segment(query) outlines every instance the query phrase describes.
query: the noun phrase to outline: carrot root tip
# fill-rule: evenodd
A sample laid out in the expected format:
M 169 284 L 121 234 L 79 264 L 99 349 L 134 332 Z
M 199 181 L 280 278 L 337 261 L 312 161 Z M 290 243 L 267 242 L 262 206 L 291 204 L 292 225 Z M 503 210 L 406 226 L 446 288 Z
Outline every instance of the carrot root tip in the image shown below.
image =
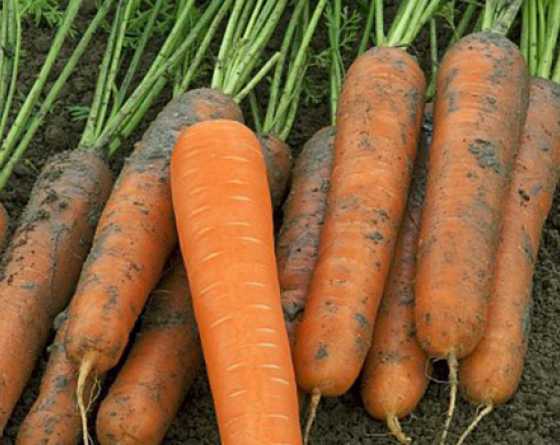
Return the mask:
M 449 373 L 450 395 L 449 406 L 443 431 L 441 437 L 440 441 L 440 445 L 445 445 L 447 437 L 452 421 L 455 409 L 456 403 L 458 384 L 458 361 L 456 355 L 453 353 L 448 356 Z
M 484 407 L 477 415 L 460 437 L 456 445 L 462 445 L 470 434 L 471 434 L 483 418 L 490 414 L 493 410 L 493 405 L 489 404 Z
M 79 369 L 76 394 L 78 407 L 79 409 L 82 426 L 83 441 L 84 445 L 89 445 L 92 441 L 88 431 L 87 414 L 93 401 L 91 397 L 86 404 L 86 397 L 85 395 L 87 382 L 95 364 L 97 353 L 93 352 L 85 355 Z M 95 392 L 99 392 L 94 389 Z
M 309 442 L 310 433 L 316 416 L 319 403 L 320 403 L 321 395 L 320 391 L 316 387 L 312 392 L 309 406 L 308 410 L 307 419 L 305 427 L 304 438 L 304 445 L 307 445 Z
M 399 421 L 397 417 L 393 415 L 389 415 L 386 420 L 387 426 L 390 431 L 393 435 L 401 444 L 406 445 L 410 444 L 413 440 L 405 434 L 402 429 Z

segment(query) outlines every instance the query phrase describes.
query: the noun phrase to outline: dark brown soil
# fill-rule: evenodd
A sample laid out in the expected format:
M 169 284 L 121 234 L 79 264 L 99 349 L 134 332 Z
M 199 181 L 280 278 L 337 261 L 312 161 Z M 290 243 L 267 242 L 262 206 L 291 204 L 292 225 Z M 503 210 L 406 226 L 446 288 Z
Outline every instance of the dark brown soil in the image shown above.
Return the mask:
M 531 335 L 526 368 L 518 394 L 510 403 L 498 409 L 483 421 L 468 443 L 483 445 L 545 445 L 560 444 L 560 343 L 558 332 L 560 319 L 560 194 L 558 194 L 546 225 L 534 283 L 534 303 Z M 13 226 L 27 201 L 31 187 L 46 159 L 52 154 L 77 145 L 84 121 L 72 122 L 68 106 L 90 104 L 98 66 L 104 47 L 101 36 L 91 47 L 48 118 L 46 124 L 36 136 L 25 160 L 19 164 L 8 186 L 0 195 L 0 199 L 9 211 Z M 394 440 L 387 435 L 384 425 L 369 418 L 362 406 L 357 387 L 342 398 L 322 400 L 312 437 L 314 444 L 394 444 Z M 166 444 L 219 444 L 212 403 L 206 378 L 202 373 L 191 390 L 165 441 Z M 418 444 L 434 444 L 443 424 L 448 400 L 448 384 L 434 381 L 414 415 L 404 421 L 403 426 L 416 440 Z M 47 28 L 25 26 L 24 33 L 25 58 L 20 83 L 21 91 L 26 93 L 48 49 L 53 32 Z M 296 154 L 305 141 L 318 129 L 329 124 L 329 113 L 326 101 L 317 105 L 302 104 L 302 108 L 289 141 Z M 4 444 L 14 443 L 19 425 L 34 400 L 45 364 L 46 353 L 38 364 L 6 430 Z M 452 433 L 449 442 L 453 442 L 475 414 L 476 408 L 461 400 L 458 406 Z M 121 157 L 113 161 L 112 168 L 116 174 L 145 125 L 122 149 Z M 169 97 L 167 91 L 144 121 L 148 123 Z M 436 362 L 434 378 L 445 380 L 447 369 Z M 426 54 L 427 45 L 424 38 L 414 51 L 418 54 Z M 320 33 L 316 40 L 316 46 L 321 47 L 325 45 L 324 33 Z M 313 81 L 321 81 L 326 74 L 312 71 Z M 76 29 L 83 29 L 87 17 L 83 15 Z

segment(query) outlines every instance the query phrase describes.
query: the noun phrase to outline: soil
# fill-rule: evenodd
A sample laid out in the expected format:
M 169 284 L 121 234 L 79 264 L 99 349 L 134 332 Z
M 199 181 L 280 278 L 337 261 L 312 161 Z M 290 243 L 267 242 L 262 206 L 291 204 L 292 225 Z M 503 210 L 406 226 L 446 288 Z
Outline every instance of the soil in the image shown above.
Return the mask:
M 517 395 L 508 404 L 499 408 L 483 421 L 467 443 L 483 445 L 516 444 L 544 445 L 560 443 L 560 342 L 558 338 L 558 325 L 560 317 L 560 194 L 558 192 L 545 228 L 534 281 L 534 304 L 532 316 L 532 330 L 525 372 Z M 104 48 L 104 36 L 98 36 L 98 40 L 91 46 L 48 117 L 46 123 L 36 136 L 25 159 L 17 167 L 7 187 L 0 196 L 12 219 L 12 229 L 28 199 L 30 190 L 47 158 L 53 154 L 78 145 L 84 121 L 72 121 L 68 107 L 76 105 L 87 105 L 91 99 L 98 67 Z M 312 437 L 312 444 L 394 444 L 394 440 L 389 437 L 383 424 L 371 419 L 362 407 L 357 386 L 342 398 L 322 400 Z M 219 444 L 211 397 L 206 377 L 203 371 L 187 396 L 186 401 L 168 433 L 164 444 Z M 447 408 L 449 387 L 445 382 L 447 371 L 445 365 L 436 362 L 433 381 L 425 397 L 413 415 L 403 422 L 403 428 L 414 437 L 417 444 L 434 444 L 441 430 Z M 53 31 L 45 27 L 26 24 L 24 30 L 24 61 L 19 83 L 19 91 L 26 92 L 39 69 L 52 40 Z M 289 141 L 296 155 L 302 145 L 315 131 L 329 124 L 329 113 L 326 99 L 321 104 L 303 103 Z M 18 427 L 35 398 L 46 361 L 46 352 L 39 362 L 5 432 L 4 444 L 14 443 Z M 125 156 L 129 154 L 135 141 L 171 94 L 168 90 L 161 97 L 144 121 L 143 127 L 122 147 L 120 156 L 112 161 L 112 169 L 116 175 Z M 476 408 L 460 400 L 449 443 L 454 441 L 476 413 Z M 427 40 L 425 36 L 415 48 L 414 54 L 427 55 Z M 315 39 L 316 48 L 325 48 L 326 42 L 324 30 Z M 309 74 L 312 82 L 324 80 L 325 73 L 315 70 Z M 78 19 L 77 29 L 84 29 L 86 21 L 90 16 L 87 12 Z M 56 68 L 61 68 L 71 49 L 66 48 Z M 109 384 L 116 371 L 109 376 Z

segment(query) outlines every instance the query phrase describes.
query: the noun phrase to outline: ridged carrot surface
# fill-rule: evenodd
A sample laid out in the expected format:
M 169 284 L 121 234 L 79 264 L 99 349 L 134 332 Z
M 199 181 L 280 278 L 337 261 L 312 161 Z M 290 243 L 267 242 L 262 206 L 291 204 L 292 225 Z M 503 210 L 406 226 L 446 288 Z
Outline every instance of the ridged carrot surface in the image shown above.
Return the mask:
M 101 445 L 128 444 L 156 445 L 161 443 L 201 365 L 202 360 L 198 332 L 194 318 L 186 274 L 183 264 L 180 260 L 175 260 L 171 268 L 151 295 L 131 351 L 100 407 L 97 416 L 97 439 Z
M 482 337 L 486 323 L 487 303 L 490 293 L 504 202 L 509 186 L 511 170 L 518 147 L 528 102 L 528 75 L 526 65 L 517 47 L 502 35 L 489 33 L 476 33 L 463 38 L 447 52 L 438 71 L 433 142 L 430 149 L 429 172 L 425 208 L 422 215 L 416 289 L 416 323 L 418 340 L 431 357 L 459 359 L 472 352 Z
M 495 406 L 506 402 L 513 396 L 520 382 L 526 353 L 530 323 L 532 283 L 542 230 L 551 206 L 560 171 L 560 86 L 550 81 L 536 78 L 531 80 L 529 109 L 517 158 L 513 169 L 511 188 L 507 196 L 500 241 L 495 259 L 496 269 L 489 301 L 488 320 L 484 335 L 477 347 L 460 365 L 460 384 L 466 398 L 476 404 Z
M 424 104 L 425 78 L 415 59 L 402 50 L 395 48 L 374 48 L 361 55 L 349 69 L 344 83 L 338 111 L 334 161 L 327 201 L 327 211 L 321 235 L 318 258 L 309 289 L 309 294 L 302 320 L 297 329 L 294 356 L 298 384 L 306 391 L 336 397 L 346 392 L 357 379 L 371 344 L 374 322 L 391 262 L 398 231 L 406 205 L 406 199 L 420 132 L 422 112 Z
M 282 304 L 290 341 L 293 345 L 297 325 L 303 313 L 309 285 L 317 258 L 321 228 L 325 217 L 327 195 L 334 154 L 334 127 L 327 127 L 320 130 L 307 142 L 296 160 L 290 191 L 283 210 L 283 220 L 278 237 L 276 250 L 281 291 Z
M 112 183 L 111 173 L 105 162 L 96 154 L 79 150 L 59 154 L 46 165 L 34 186 L 20 224 L 10 242 L 4 255 L 0 283 L 0 374 L 0 435 L 20 395 L 47 340 L 55 316 L 64 309 L 78 280 L 81 267 L 89 249 L 99 213 L 109 194 Z
M 252 131 L 236 121 L 216 120 L 195 124 L 182 133 L 174 150 L 171 165 L 172 196 L 181 248 L 188 274 L 196 318 L 200 331 L 204 355 L 217 415 L 221 439 L 224 445 L 301 444 L 297 393 L 289 345 L 282 314 L 274 248 L 272 210 L 265 165 L 259 141 Z

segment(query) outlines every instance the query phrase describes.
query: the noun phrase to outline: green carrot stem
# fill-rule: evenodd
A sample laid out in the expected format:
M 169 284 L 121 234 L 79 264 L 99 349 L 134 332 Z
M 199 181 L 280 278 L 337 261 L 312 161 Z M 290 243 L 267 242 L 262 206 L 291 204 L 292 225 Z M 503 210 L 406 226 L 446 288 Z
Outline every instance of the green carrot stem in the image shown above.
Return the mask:
M 298 21 L 307 0 L 298 0 L 292 14 L 284 35 L 280 50 L 280 57 L 276 65 L 272 80 L 270 91 L 270 95 L 268 103 L 263 127 L 263 131 L 267 133 L 271 132 L 275 122 L 277 114 L 277 109 L 283 73 L 284 73 L 288 51 L 294 39 L 294 35 L 297 28 Z
M 494 23 L 492 24 L 491 31 L 505 36 L 509 31 L 521 7 L 523 0 L 508 0 L 506 5 L 504 5 L 504 9 L 496 18 Z
M 340 50 L 341 17 L 342 11 L 341 0 L 334 0 L 334 7 L 329 8 L 329 32 L 330 56 L 331 58 L 329 82 L 330 86 L 330 98 L 329 96 L 331 119 L 331 125 L 335 127 L 338 104 L 341 91 L 344 73 L 345 69 Z
M 430 82 L 427 89 L 426 96 L 428 101 L 432 99 L 435 95 L 437 74 L 439 65 L 439 57 L 437 35 L 437 24 L 436 20 L 432 18 L 430 21 L 430 51 L 432 71 L 431 74 Z
M 290 107 L 286 114 L 284 126 L 283 127 L 278 135 L 279 139 L 283 141 L 287 140 L 290 133 L 297 114 L 301 97 L 301 92 L 303 88 L 303 83 L 307 66 L 306 64 L 304 71 L 298 80 L 295 89 L 294 93 L 294 97 L 290 104 Z
M 472 19 L 477 9 L 477 5 L 473 3 L 469 3 L 466 8 L 464 13 L 459 23 L 455 29 L 451 42 L 451 44 L 456 42 L 465 35 L 466 30 Z
M 163 0 L 156 0 L 150 11 L 150 15 L 134 53 L 131 61 L 114 102 L 114 107 L 111 116 L 113 116 L 123 103 L 137 71 L 148 42 L 153 33 L 156 20 L 163 5 Z
M 398 46 L 402 41 L 406 28 L 409 24 L 412 16 L 414 12 L 416 1 L 406 0 L 401 3 L 399 11 L 396 18 L 391 27 L 389 34 L 388 40 L 386 45 L 390 47 Z
M 68 33 L 81 5 L 82 0 L 69 0 L 69 2 L 62 22 L 56 34 L 46 59 L 43 64 L 38 77 L 20 109 L 7 135 L 0 148 L 0 165 L 4 165 L 12 152 L 17 142 L 19 137 L 27 125 L 27 121 L 32 112 L 34 107 L 42 92 L 52 68 L 56 60 Z
M 530 74 L 532 75 L 536 75 L 537 71 L 539 55 L 538 52 L 538 38 L 537 13 L 536 0 L 527 0 L 529 7 L 529 28 L 530 32 L 529 43 L 529 62 L 528 62 Z
M 539 76 L 547 79 L 551 76 L 555 50 L 558 43 L 560 28 L 560 2 L 554 1 L 550 7 L 549 16 L 549 21 L 550 25 L 547 30 L 548 34 L 545 40 L 544 48 L 539 66 L 538 73 Z M 558 69 L 558 64 L 556 66 Z
M 522 24 L 521 39 L 520 50 L 524 57 L 527 62 L 529 61 L 529 48 L 530 32 L 529 19 L 528 2 L 524 2 L 522 9 Z
M 0 77 L 1 75 L 0 84 L 0 109 L 3 109 L 6 97 L 6 93 L 8 89 L 10 67 L 8 61 L 9 61 L 9 57 L 7 53 L 9 50 L 8 38 L 9 20 L 9 0 L 3 0 L 1 21 L 0 38 Z
M 376 36 L 376 46 L 384 46 L 385 42 L 384 25 L 383 0 L 375 0 L 375 18 L 376 24 L 375 28 Z
M 199 37 L 201 31 L 205 29 L 215 15 L 217 11 L 223 4 L 223 0 L 211 0 L 205 11 L 186 37 L 177 48 L 174 49 L 168 59 L 155 68 L 153 64 L 149 71 L 151 71 L 150 75 L 146 75 L 115 116 L 108 120 L 103 131 L 92 146 L 87 148 L 93 150 L 101 150 L 110 144 L 121 126 L 135 111 L 141 104 L 143 100 L 150 90 L 158 81 L 162 77 L 167 75 L 169 71 L 173 69 L 181 59 L 186 51 L 190 48 Z M 159 55 L 162 60 L 163 56 L 161 51 Z M 231 0 L 225 0 L 226 3 Z
M 375 0 L 371 0 L 371 3 L 366 20 L 366 22 L 358 50 L 358 55 L 360 55 L 366 51 L 370 41 L 370 37 L 373 25 L 375 9 Z
M 547 28 L 544 0 L 537 0 L 537 4 L 538 36 L 538 52 L 540 61 L 542 61 L 542 58 L 545 51 L 546 40 L 546 36 Z
M 118 21 L 118 25 L 115 42 L 112 48 L 111 61 L 102 96 L 100 107 L 97 118 L 97 122 L 95 128 L 96 132 L 96 136 L 98 136 L 102 129 L 105 122 L 109 107 L 112 92 L 116 90 L 116 80 L 121 62 L 121 57 L 124 39 L 132 11 L 132 7 L 134 4 L 134 0 L 124 0 L 125 6 L 122 12 L 122 18 Z
M 67 62 L 59 76 L 54 83 L 37 113 L 34 115 L 21 140 L 18 144 L 15 150 L 5 165 L 0 172 L 0 190 L 3 190 L 14 168 L 25 153 L 34 136 L 48 114 L 51 111 L 55 101 L 87 48 L 94 34 L 110 10 L 115 0 L 105 0 L 98 9 L 96 13 Z
M 229 95 L 237 96 L 239 90 L 246 82 L 248 77 L 258 61 L 258 57 L 274 31 L 282 15 L 288 0 L 274 0 L 275 6 L 267 19 L 266 23 L 255 37 L 246 52 L 234 63 L 236 68 L 224 81 L 222 92 Z
M 231 5 L 231 1 L 229 0 L 224 2 L 222 6 L 214 18 L 207 31 L 205 34 L 204 38 L 200 43 L 196 52 L 189 66 L 189 68 L 185 74 L 181 83 L 177 91 L 178 94 L 182 93 L 188 90 L 193 79 L 207 53 L 208 48 L 216 33 L 220 25 Z
M 17 0 L 9 0 L 10 4 L 10 14 L 9 27 L 10 47 L 13 52 L 10 56 L 12 57 L 10 77 L 7 96 L 1 118 L 0 123 L 0 139 L 3 138 L 16 88 L 19 68 L 21 44 L 21 23 L 18 4 Z
M 261 68 L 255 75 L 252 79 L 248 81 L 241 91 L 234 96 L 234 102 L 240 103 L 255 87 L 268 74 L 280 57 L 280 52 L 276 52 Z
M 212 88 L 217 89 L 223 84 L 224 72 L 226 68 L 226 58 L 229 54 L 229 50 L 232 44 L 232 38 L 235 32 L 238 20 L 243 8 L 244 0 L 236 0 L 224 34 L 218 55 L 217 60 L 213 74 L 211 85 Z
M 490 31 L 494 23 L 496 9 L 497 7 L 497 0 L 486 0 L 485 6 L 483 11 L 482 30 L 485 31 Z

